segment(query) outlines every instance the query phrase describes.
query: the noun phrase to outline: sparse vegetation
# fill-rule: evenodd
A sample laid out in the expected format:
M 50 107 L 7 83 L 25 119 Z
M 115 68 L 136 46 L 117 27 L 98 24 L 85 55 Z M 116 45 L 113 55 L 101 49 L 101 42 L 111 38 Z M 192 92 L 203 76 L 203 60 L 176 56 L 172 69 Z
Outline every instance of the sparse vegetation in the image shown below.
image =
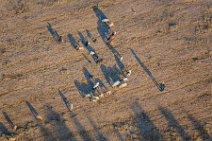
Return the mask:
M 12 140 L 23 141 L 43 140 L 47 141 L 62 140 L 78 141 L 82 140 L 113 141 L 137 141 L 141 140 L 152 141 L 181 141 L 185 140 L 192 141 L 210 141 L 212 133 L 212 116 L 211 112 L 212 106 L 211 100 L 212 96 L 211 90 L 212 78 L 211 74 L 212 50 L 212 32 L 211 0 L 183 0 L 173 1 L 166 0 L 160 1 L 122 0 L 0 0 L 0 95 L 0 111 L 6 112 L 13 123 L 17 126 L 17 130 L 11 127 L 9 121 L 0 112 L 0 141 Z M 110 29 L 117 32 L 112 43 L 106 43 L 104 39 L 105 32 L 103 26 L 107 24 L 101 22 L 101 16 L 115 24 Z M 112 88 L 110 82 L 123 78 L 127 70 L 123 71 L 122 67 L 131 69 L 132 73 L 126 81 L 127 86 L 123 88 Z M 92 84 L 97 84 L 99 91 L 110 91 L 110 94 L 106 94 L 95 103 L 84 97 L 94 92 Z M 58 32 L 60 42 L 55 42 L 47 28 L 47 22 L 52 23 L 52 28 Z M 104 59 L 100 64 L 96 64 L 92 57 Z M 167 84 L 164 90 L 160 92 L 160 84 Z M 89 69 L 88 77 L 84 77 L 86 73 L 84 68 Z M 59 95 L 58 90 L 62 91 L 64 95 Z M 83 48 L 78 50 L 70 46 Z M 32 105 L 27 107 L 25 101 Z M 100 14 L 94 11 L 98 9 Z M 137 53 L 133 55 L 132 50 Z M 91 55 L 98 54 L 97 57 Z

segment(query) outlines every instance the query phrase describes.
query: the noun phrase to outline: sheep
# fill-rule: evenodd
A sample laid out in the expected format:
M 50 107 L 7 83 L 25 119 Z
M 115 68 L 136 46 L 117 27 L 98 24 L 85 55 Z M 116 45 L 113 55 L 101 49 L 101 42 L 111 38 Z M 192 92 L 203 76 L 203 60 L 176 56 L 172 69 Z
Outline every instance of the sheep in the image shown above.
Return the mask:
M 93 87 L 93 91 L 94 90 L 98 92 L 98 96 L 101 97 L 105 96 L 104 95 L 101 89 L 100 84 L 98 81 Z
M 114 82 L 112 86 L 113 88 L 118 86 L 118 84 L 119 86 L 121 82 L 119 80 L 115 82 Z
M 112 44 L 110 43 L 115 39 L 115 35 L 118 33 L 114 31 L 113 33 L 113 31 L 109 31 L 106 36 L 105 42 L 108 44 Z
M 74 46 L 76 50 L 83 50 L 84 49 L 80 44 L 80 40 L 78 40 L 75 45 L 76 46 Z
M 92 56 L 94 60 L 97 64 L 102 62 L 103 60 L 104 59 L 100 58 L 99 57 L 94 51 L 90 51 L 90 53 Z
M 127 77 L 128 77 L 132 74 L 132 70 L 128 70 L 127 73 Z
M 104 19 L 103 18 L 102 23 L 104 23 L 110 28 L 114 26 L 114 23 L 112 22 L 108 19 Z
M 119 85 L 118 88 L 123 88 L 127 86 L 127 83 L 123 83 Z
M 98 88 L 99 86 L 99 82 L 97 82 L 93 87 L 94 90 Z

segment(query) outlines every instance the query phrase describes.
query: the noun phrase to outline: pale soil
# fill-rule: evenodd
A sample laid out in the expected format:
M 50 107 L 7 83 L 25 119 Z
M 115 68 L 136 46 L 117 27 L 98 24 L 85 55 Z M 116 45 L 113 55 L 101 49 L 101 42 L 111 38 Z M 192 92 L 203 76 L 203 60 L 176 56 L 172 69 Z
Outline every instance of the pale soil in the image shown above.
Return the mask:
M 166 140 L 170 141 L 177 140 L 211 140 L 212 134 L 212 9 L 212 0 L 206 0 L 109 0 L 40 0 L 36 2 L 32 0 L 0 0 L 0 107 L 0 111 L 4 111 L 19 128 L 16 132 L 11 128 L 2 114 L 0 116 L 0 140 L 12 140 L 12 136 L 19 141 L 40 141 L 47 140 L 52 141 L 56 140 L 61 141 L 101 140 L 116 141 L 141 140 Z M 76 51 L 69 43 L 67 34 L 71 33 L 75 38 L 79 39 L 78 30 L 91 42 L 91 47 L 95 49 L 99 56 L 103 58 L 102 66 L 112 67 L 116 62 L 111 51 L 104 42 L 98 32 L 98 18 L 91 7 L 98 3 L 101 10 L 114 24 L 113 30 L 117 32 L 116 40 L 111 45 L 124 57 L 123 64 L 132 70 L 132 74 L 129 78 L 128 86 L 122 89 L 113 88 L 107 83 L 99 65 L 95 63 L 87 51 Z M 112 95 L 107 95 L 95 103 L 80 95 L 74 82 L 87 83 L 82 71 L 84 66 L 89 72 L 99 79 L 112 91 Z M 164 92 L 159 91 L 133 54 L 130 49 L 133 49 L 137 56 L 151 72 L 158 82 L 164 82 L 166 86 Z M 47 22 L 51 23 L 53 28 L 63 37 L 63 42 L 59 44 L 54 41 L 47 29 Z M 61 99 L 57 89 L 63 90 L 67 98 L 74 106 L 73 112 L 69 113 Z M 36 121 L 24 101 L 29 101 L 39 114 L 43 117 L 45 121 Z M 86 28 L 97 40 L 96 44 L 92 42 L 86 35 Z M 86 60 L 82 53 L 92 62 Z M 15 135 L 10 136 L 12 131 Z

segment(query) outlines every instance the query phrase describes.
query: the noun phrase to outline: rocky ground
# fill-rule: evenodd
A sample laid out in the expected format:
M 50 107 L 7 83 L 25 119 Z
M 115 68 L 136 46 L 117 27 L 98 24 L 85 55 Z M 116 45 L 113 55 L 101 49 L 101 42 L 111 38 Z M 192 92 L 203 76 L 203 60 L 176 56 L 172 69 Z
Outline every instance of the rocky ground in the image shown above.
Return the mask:
M 154 141 L 159 140 L 172 141 L 176 140 L 201 141 L 207 141 L 212 140 L 212 0 L 206 0 L 92 0 L 0 0 L 0 104 L 0 140 L 34 141 L 89 141 L 93 140 L 104 141 L 120 141 L 139 140 Z M 112 88 L 108 80 L 108 73 L 104 70 L 112 70 L 115 64 L 119 65 L 121 62 L 128 69 L 132 69 L 132 74 L 128 79 L 128 86 L 123 88 Z M 91 81 L 85 76 L 85 72 L 92 74 L 94 81 L 101 81 L 112 93 L 100 98 L 98 102 L 93 102 L 82 95 L 90 93 L 88 86 Z M 89 49 L 94 50 L 104 61 L 97 65 L 86 49 L 78 51 L 73 48 L 67 35 L 71 35 L 77 40 L 84 38 L 89 41 Z M 105 44 L 99 14 L 104 16 L 111 20 L 114 24 L 113 30 L 117 32 L 115 40 L 109 45 Z M 47 29 L 47 21 L 62 37 L 62 42 L 57 44 Z M 165 83 L 165 90 L 160 92 L 153 81 L 153 79 L 159 83 Z M 64 100 L 73 104 L 73 110 L 69 111 L 64 104 Z M 122 62 L 113 54 L 119 54 L 124 57 Z M 96 42 L 91 41 L 90 34 L 95 38 Z M 94 10 L 92 6 L 98 6 L 98 12 Z

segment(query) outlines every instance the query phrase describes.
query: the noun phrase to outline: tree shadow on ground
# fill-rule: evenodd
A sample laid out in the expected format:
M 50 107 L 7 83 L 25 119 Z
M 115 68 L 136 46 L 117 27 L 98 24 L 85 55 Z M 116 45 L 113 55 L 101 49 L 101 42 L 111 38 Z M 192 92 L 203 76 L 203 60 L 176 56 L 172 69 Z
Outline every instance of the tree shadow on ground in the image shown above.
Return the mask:
M 148 114 L 144 112 L 144 111 L 140 104 L 136 102 L 131 105 L 131 109 L 133 110 L 135 117 L 136 125 L 139 129 L 141 134 L 142 134 L 142 138 L 140 138 L 140 140 L 157 141 L 155 140 L 159 141 L 163 141 L 163 137 L 160 132 L 159 130 L 154 124 L 151 120 Z
M 94 131 L 96 134 L 96 140 L 101 141 L 107 141 L 107 139 L 100 130 L 97 126 L 95 122 L 89 117 L 87 115 L 88 120 L 93 127 Z
M 183 127 L 184 126 L 181 126 L 179 122 L 176 120 L 174 116 L 167 108 L 159 107 L 159 109 L 161 113 L 166 119 L 168 123 L 168 128 L 172 130 L 175 129 L 174 131 L 176 131 L 178 135 L 182 138 L 182 140 L 186 141 L 191 139 L 191 136 L 188 135 Z
M 210 136 L 206 130 L 205 131 L 204 127 L 203 123 L 202 123 L 193 117 L 192 115 L 188 114 L 187 117 L 189 120 L 190 122 L 191 120 L 191 122 L 195 128 L 195 130 L 197 130 L 201 138 L 201 139 L 205 141 L 205 140 L 212 139 L 212 136 L 210 139 Z
M 133 55 L 136 59 L 137 61 L 143 69 L 152 80 L 159 90 L 162 91 L 165 89 L 165 84 L 161 83 L 158 83 L 157 81 L 151 72 L 144 64 L 137 55 L 133 49 L 130 49 Z
M 76 114 L 72 111 L 70 112 L 69 113 L 70 117 L 72 122 L 73 122 L 75 127 L 78 131 L 78 134 L 82 137 L 80 138 L 84 141 L 92 141 L 93 140 L 89 134 L 86 130 L 86 128 L 84 127 L 76 116 Z
M 45 140 L 46 141 L 56 140 L 56 139 L 52 132 L 48 129 L 44 127 L 44 123 L 41 122 L 41 118 L 38 118 L 39 115 L 35 108 L 34 108 L 30 102 L 26 101 L 26 104 L 30 111 L 35 121 L 35 127 L 39 127 L 40 132 Z
M 45 136 L 46 140 L 52 141 L 53 140 L 70 141 L 77 141 L 77 140 L 74 135 L 70 130 L 65 123 L 63 118 L 62 115 L 52 109 L 54 108 L 52 107 L 48 104 L 45 105 L 46 123 L 48 123 L 50 125 L 50 129 L 45 128 L 43 124 L 40 125 L 40 130 L 42 134 L 43 131 L 43 136 Z

